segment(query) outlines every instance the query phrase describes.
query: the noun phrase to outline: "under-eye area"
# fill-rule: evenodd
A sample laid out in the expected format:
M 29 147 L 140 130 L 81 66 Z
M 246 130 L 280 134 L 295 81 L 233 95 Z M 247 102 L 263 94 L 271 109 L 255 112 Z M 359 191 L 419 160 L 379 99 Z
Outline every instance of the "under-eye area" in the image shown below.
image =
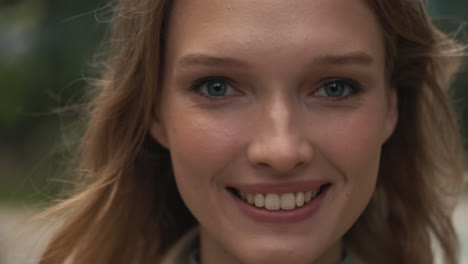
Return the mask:
M 273 211 L 285 210 L 286 211 L 292 210 L 303 207 L 308 204 L 312 201 L 324 195 L 329 188 L 330 188 L 331 184 L 327 183 L 320 186 L 312 190 L 306 190 L 301 192 L 269 193 L 253 193 L 243 192 L 235 188 L 231 187 L 227 187 L 227 190 L 233 194 L 239 199 L 252 206 L 262 209 Z

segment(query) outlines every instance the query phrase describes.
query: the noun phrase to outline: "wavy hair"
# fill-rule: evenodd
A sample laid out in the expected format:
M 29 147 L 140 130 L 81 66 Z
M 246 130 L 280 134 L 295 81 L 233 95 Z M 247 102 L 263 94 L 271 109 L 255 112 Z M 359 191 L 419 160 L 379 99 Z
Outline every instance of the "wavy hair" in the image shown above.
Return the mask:
M 77 187 L 69 197 L 55 205 L 39 216 L 49 218 L 65 212 L 66 217 L 43 253 L 40 264 L 72 263 L 77 264 L 100 263 L 157 263 L 171 245 L 197 223 L 180 198 L 173 177 L 169 152 L 153 140 L 148 133 L 158 98 L 167 17 L 170 13 L 170 0 L 120 0 L 115 3 L 112 23 L 112 33 L 108 57 L 102 70 L 102 79 L 94 86 L 91 103 L 85 114 L 87 118 L 86 131 L 80 142 L 80 157 L 76 172 Z M 446 264 L 456 264 L 458 260 L 458 244 L 451 218 L 454 202 L 463 181 L 462 146 L 455 116 L 446 94 L 453 75 L 458 70 L 465 48 L 435 28 L 428 17 L 421 0 L 367 0 L 368 4 L 379 19 L 385 34 L 388 83 L 397 90 L 400 116 L 395 132 L 383 146 L 381 163 L 376 190 L 367 208 L 343 239 L 349 249 L 366 263 L 434 264 L 433 242 L 439 245 Z

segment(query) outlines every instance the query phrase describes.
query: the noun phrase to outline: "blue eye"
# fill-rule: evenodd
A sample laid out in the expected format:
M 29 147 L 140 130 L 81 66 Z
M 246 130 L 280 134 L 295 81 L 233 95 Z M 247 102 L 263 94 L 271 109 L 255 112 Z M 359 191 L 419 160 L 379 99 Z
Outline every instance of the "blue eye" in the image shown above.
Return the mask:
M 212 100 L 219 100 L 224 98 L 222 97 L 228 96 L 234 94 L 234 88 L 230 85 L 228 81 L 222 78 L 211 78 L 209 79 L 203 79 L 196 82 L 192 87 L 196 92 L 203 96 L 207 97 Z
M 360 88 L 354 81 L 342 80 L 336 80 L 327 83 L 315 92 L 314 94 L 320 96 L 327 97 L 332 100 L 340 100 L 352 95 L 360 90 Z
M 228 86 L 224 81 L 216 80 L 210 80 L 205 83 L 204 87 L 209 95 L 212 96 L 218 97 L 220 96 L 224 96 L 226 93 Z

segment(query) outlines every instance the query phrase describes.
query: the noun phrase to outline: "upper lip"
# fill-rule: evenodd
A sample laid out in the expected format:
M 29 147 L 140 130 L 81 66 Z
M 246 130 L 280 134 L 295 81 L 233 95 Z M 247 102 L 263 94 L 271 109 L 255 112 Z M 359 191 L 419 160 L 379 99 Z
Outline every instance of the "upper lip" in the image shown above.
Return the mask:
M 274 194 L 290 193 L 305 192 L 314 190 L 319 188 L 323 185 L 331 183 L 329 181 L 315 180 L 309 180 L 305 181 L 286 182 L 278 183 L 266 183 L 244 184 L 239 184 L 227 186 L 233 188 L 234 188 L 242 192 L 247 193 L 276 193 Z

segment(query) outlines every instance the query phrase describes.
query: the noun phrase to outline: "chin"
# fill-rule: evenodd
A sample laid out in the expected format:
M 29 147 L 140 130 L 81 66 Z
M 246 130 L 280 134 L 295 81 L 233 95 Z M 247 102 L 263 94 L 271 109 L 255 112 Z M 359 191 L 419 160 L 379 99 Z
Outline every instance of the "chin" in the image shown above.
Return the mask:
M 247 264 L 286 264 L 284 263 L 293 264 L 310 264 L 314 263 L 314 258 L 306 258 L 298 256 L 284 255 L 280 255 L 276 254 L 272 256 L 258 256 L 246 259 L 242 259 L 240 263 Z
M 283 247 L 279 248 L 259 248 L 255 249 L 243 250 L 239 256 L 240 262 L 244 264 L 282 264 L 286 263 L 291 264 L 309 264 L 314 263 L 318 256 L 309 248 L 285 248 L 283 244 Z

